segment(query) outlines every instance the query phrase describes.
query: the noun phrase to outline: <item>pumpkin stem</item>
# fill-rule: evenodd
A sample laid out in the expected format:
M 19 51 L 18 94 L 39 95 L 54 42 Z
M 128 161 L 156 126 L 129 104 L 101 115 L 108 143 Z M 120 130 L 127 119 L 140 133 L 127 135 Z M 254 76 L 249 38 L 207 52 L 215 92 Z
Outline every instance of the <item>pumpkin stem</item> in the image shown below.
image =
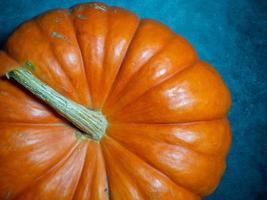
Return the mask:
M 36 96 L 52 107 L 55 111 L 72 123 L 74 125 L 88 138 L 98 141 L 102 138 L 105 133 L 106 129 L 108 125 L 107 121 L 104 115 L 99 111 L 91 110 L 65 97 L 57 92 L 39 79 L 31 73 L 31 67 L 25 67 L 25 65 L 33 66 L 32 63 L 26 64 L 22 67 L 16 68 L 6 73 L 6 77 L 9 79 L 12 78 L 15 80 Z

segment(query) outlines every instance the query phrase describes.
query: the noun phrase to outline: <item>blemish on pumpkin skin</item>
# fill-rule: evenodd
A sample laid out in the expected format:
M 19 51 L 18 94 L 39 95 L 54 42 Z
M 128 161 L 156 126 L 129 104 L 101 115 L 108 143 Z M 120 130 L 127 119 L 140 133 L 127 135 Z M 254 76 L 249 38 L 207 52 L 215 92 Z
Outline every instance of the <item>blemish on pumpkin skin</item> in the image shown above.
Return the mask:
M 89 19 L 87 17 L 81 14 L 77 14 L 76 17 L 82 20 L 84 20 Z
M 34 71 L 36 67 L 35 66 L 31 61 L 28 60 L 21 66 L 29 70 L 30 71 Z
M 108 188 L 105 188 L 104 191 L 107 195 L 108 197 L 109 200 L 110 198 L 110 192 Z
M 104 193 L 106 193 L 107 197 L 107 199 L 110 199 L 111 197 L 111 190 L 108 188 L 110 188 L 109 183 L 109 179 L 107 175 L 106 177 L 106 181 L 107 185 L 105 186 Z
M 8 190 L 4 195 L 3 198 L 4 196 L 3 200 L 10 200 L 11 199 L 12 191 Z
M 55 23 L 59 23 L 64 22 L 69 15 L 71 15 L 71 11 L 69 9 L 64 11 L 67 11 L 63 13 L 61 12 L 53 18 L 53 22 Z
M 107 6 L 103 5 L 104 4 L 93 3 L 89 5 L 91 6 L 91 7 L 97 10 L 103 11 L 107 11 Z
M 63 39 L 61 40 L 66 40 L 66 37 L 63 35 L 59 33 L 54 31 L 54 32 L 51 33 L 51 36 L 54 38 Z
M 54 21 L 55 23 L 59 23 L 62 22 L 62 18 L 60 17 L 55 17 Z

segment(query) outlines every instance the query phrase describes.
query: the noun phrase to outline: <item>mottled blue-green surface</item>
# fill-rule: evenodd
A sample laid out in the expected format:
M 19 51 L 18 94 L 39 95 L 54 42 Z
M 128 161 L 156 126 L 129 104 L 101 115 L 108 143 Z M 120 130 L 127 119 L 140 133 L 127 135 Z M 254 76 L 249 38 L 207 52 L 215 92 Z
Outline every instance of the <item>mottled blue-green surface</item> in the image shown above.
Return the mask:
M 197 50 L 201 58 L 210 62 L 222 75 L 232 94 L 233 103 L 229 117 L 232 125 L 233 137 L 232 147 L 228 159 L 228 167 L 221 183 L 215 193 L 206 199 L 211 200 L 263 200 L 267 199 L 267 121 L 266 117 L 267 113 L 267 84 L 266 80 L 267 76 L 267 0 L 167 0 L 163 1 L 159 0 L 109 0 L 102 1 L 112 5 L 122 6 L 139 14 L 141 17 L 152 18 L 162 21 L 166 24 L 189 40 Z M 0 0 L 0 42 L 2 46 L 6 38 L 20 23 L 48 9 L 62 7 L 69 7 L 77 3 L 86 1 L 72 0 Z

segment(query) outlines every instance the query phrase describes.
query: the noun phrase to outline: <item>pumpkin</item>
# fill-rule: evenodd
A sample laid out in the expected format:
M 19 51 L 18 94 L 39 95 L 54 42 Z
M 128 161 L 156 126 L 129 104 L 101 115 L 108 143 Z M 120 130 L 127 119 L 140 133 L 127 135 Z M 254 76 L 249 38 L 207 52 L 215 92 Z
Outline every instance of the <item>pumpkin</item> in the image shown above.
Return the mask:
M 10 37 L 0 55 L 0 123 L 0 199 L 61 200 L 73 199 L 82 200 L 196 200 L 208 195 L 215 190 L 223 174 L 226 164 L 225 160 L 231 141 L 231 133 L 229 123 L 226 116 L 230 106 L 230 94 L 222 79 L 212 66 L 198 58 L 194 49 L 186 40 L 161 23 L 150 19 L 140 19 L 133 13 L 118 7 L 110 7 L 101 3 L 79 4 L 71 9 L 61 9 L 49 11 L 21 25 Z

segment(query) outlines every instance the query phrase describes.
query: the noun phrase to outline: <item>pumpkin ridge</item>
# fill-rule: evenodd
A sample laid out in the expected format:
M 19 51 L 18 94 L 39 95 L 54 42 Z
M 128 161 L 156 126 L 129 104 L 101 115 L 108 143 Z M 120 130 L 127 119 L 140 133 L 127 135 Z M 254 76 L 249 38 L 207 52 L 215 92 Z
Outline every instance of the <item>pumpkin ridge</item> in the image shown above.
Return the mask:
M 192 195 L 199 197 L 199 194 L 196 193 L 189 188 L 186 187 L 182 185 L 175 182 L 174 180 L 159 169 L 150 163 L 145 160 L 145 159 L 141 157 L 137 154 L 131 150 L 123 144 L 117 140 L 112 137 L 108 136 L 105 137 L 109 137 L 109 139 L 118 144 L 120 147 L 121 148 L 125 149 L 129 154 L 131 154 L 142 162 L 146 165 L 148 166 L 157 173 L 164 177 L 165 178 L 169 181 L 176 187 L 180 189 L 181 188 Z M 129 173 L 130 172 L 127 172 L 128 176 L 130 176 Z
M 4 192 L 9 192 L 11 197 L 21 192 L 26 187 L 32 183 L 36 178 L 42 175 L 42 173 L 53 167 L 55 163 L 71 149 L 75 143 L 75 139 L 71 129 L 62 127 L 49 127 L 45 126 L 37 127 L 32 127 L 31 125 L 23 126 L 10 126 L 6 124 L 0 124 L 1 135 L 0 144 L 1 149 L 0 152 L 0 183 L 0 200 Z M 10 166 L 13 162 L 18 164 L 11 167 L 11 171 L 6 170 L 6 166 Z M 9 182 L 9 181 L 12 176 L 16 180 Z M 47 155 L 47 157 L 40 157 L 41 153 L 43 155 Z M 62 144 L 63 144 L 62 149 L 57 147 Z M 41 166 L 37 170 L 35 166 Z M 52 130 L 54 134 L 50 134 Z M 23 180 L 27 182 L 20 182 Z M 46 143 L 50 141 L 52 143 Z M 30 171 L 25 171 L 26 169 Z
M 74 24 L 74 17 L 75 17 L 73 13 L 73 9 L 68 9 L 69 10 L 67 11 L 71 13 L 71 17 L 69 17 L 70 19 L 71 25 L 73 29 L 76 42 L 77 42 L 78 48 L 79 53 L 81 58 L 82 64 L 83 74 L 84 72 L 86 82 L 88 87 L 88 93 L 90 101 L 89 105 L 90 104 L 91 106 L 92 102 L 91 89 L 88 79 L 86 71 L 84 58 L 82 53 L 81 48 L 80 42 L 78 38 L 78 35 L 77 30 Z
M 103 164 L 103 168 L 105 171 L 106 184 L 107 184 L 106 186 L 108 190 L 107 191 L 107 200 L 108 200 L 112 199 L 110 198 L 111 192 L 109 178 L 107 172 L 107 164 L 104 156 L 103 149 L 102 145 L 99 142 L 98 151 L 98 152 L 100 156 L 98 157 L 97 157 L 96 161 L 99 162 L 100 158 L 102 160 Z M 97 173 L 93 174 L 96 175 L 96 174 Z M 100 163 L 96 163 L 98 164 Z
M 187 124 L 189 125 L 190 124 L 202 122 L 218 121 L 223 119 L 227 119 L 227 116 L 225 115 L 223 116 L 208 119 L 194 120 L 184 121 L 186 120 L 182 121 L 172 122 L 157 122 L 141 121 L 121 121 L 123 122 L 117 121 L 112 121 L 109 123 L 116 124 L 129 124 L 127 123 L 132 124 L 130 123 L 137 124 L 152 124 L 150 125 L 157 124 L 181 124 L 179 125 Z
M 160 139 L 153 138 L 148 136 L 150 138 L 146 139 L 144 140 L 146 140 L 150 139 L 156 142 L 171 146 L 177 146 L 187 149 L 191 149 L 189 150 L 201 156 L 209 157 L 211 158 L 215 158 L 219 156 L 217 155 L 211 155 L 203 153 L 199 151 L 195 150 L 191 148 L 184 142 L 182 142 L 182 139 L 179 143 L 181 144 L 173 144 L 169 142 L 160 140 Z M 141 158 L 140 156 L 136 154 L 120 141 L 115 137 L 111 135 L 107 135 L 111 138 L 117 142 L 122 146 L 126 148 L 128 150 L 133 153 L 140 158 Z M 150 165 L 150 163 L 145 161 L 146 163 Z M 159 168 L 158 171 L 160 171 Z
M 139 20 L 134 32 L 133 33 L 129 41 L 129 43 L 125 51 L 125 54 L 123 56 L 121 63 L 120 63 L 114 78 L 111 84 L 111 86 L 104 99 L 102 104 L 101 108 L 103 108 L 105 104 L 113 90 L 115 85 L 115 83 L 119 78 L 119 74 L 122 69 L 123 65 L 123 64 L 131 46 L 132 46 L 134 39 L 135 38 L 137 34 L 136 34 L 140 27 L 141 20 L 139 18 Z
M 179 70 L 174 73 L 167 76 L 162 80 L 157 83 L 151 87 L 149 88 L 140 95 L 134 99 L 133 99 L 127 103 L 118 110 L 113 113 L 109 113 L 107 116 L 107 117 L 109 116 L 113 116 L 117 114 L 119 112 L 123 110 L 129 105 L 141 98 L 155 88 L 160 86 L 160 85 L 165 83 L 167 81 L 171 79 L 177 75 L 181 73 L 186 70 L 187 70 L 192 67 L 198 63 L 198 60 L 194 62 L 194 63 L 186 65 L 180 70 Z
M 54 169 L 54 167 L 58 165 L 58 164 L 62 162 L 62 159 L 58 160 L 60 161 L 55 161 L 55 163 L 53 163 L 45 169 L 44 169 L 43 173 L 40 173 L 37 177 L 33 178 L 33 180 L 25 187 L 19 192 L 14 196 L 13 195 L 12 199 L 16 199 L 31 187 L 32 187 L 32 185 L 41 178 L 46 176 L 47 173 Z M 70 154 L 70 150 L 72 152 L 75 147 L 76 149 L 77 143 L 77 141 L 75 145 L 75 143 L 70 145 L 69 147 L 63 155 L 62 153 L 62 158 L 64 158 Z
M 103 46 L 104 51 L 103 52 L 103 60 L 102 58 L 101 63 L 102 67 L 100 80 L 103 81 L 103 73 L 105 70 L 105 64 L 106 52 L 107 42 L 108 36 L 110 32 L 110 10 L 113 8 L 109 6 L 105 4 L 104 4 L 106 6 L 107 10 L 105 10 L 107 19 L 106 20 L 107 32 L 106 32 L 104 41 Z M 105 100 L 104 98 L 102 101 L 102 105 L 105 101 Z M 102 106 L 101 104 L 100 109 L 101 111 Z M 102 97 L 103 99 L 103 96 Z
M 172 124 L 176 124 L 183 125 L 183 124 L 187 125 L 196 123 L 205 122 L 214 121 L 218 121 L 222 120 L 227 119 L 226 114 L 225 116 L 212 118 L 211 119 L 197 120 L 188 121 L 174 122 L 155 122 L 139 121 L 136 122 L 132 121 L 134 122 L 126 121 L 113 121 L 109 123 L 116 124 L 149 124 L 147 125 L 152 124 L 150 125 L 157 124 L 167 124 L 165 125 Z
M 42 180 L 45 176 L 54 170 L 57 170 L 64 165 L 64 164 L 68 159 L 74 152 L 79 145 L 80 142 L 76 142 L 76 143 L 70 146 L 72 147 L 68 150 L 67 151 L 58 162 L 54 163 L 54 165 L 44 172 L 39 176 L 34 179 L 31 184 L 30 184 L 26 187 L 20 192 L 16 194 L 13 198 L 14 200 L 20 198 L 21 194 L 22 195 L 30 189 L 30 187 Z
M 94 9 L 98 5 L 94 5 L 99 3 L 97 3 L 91 2 L 93 3 L 81 3 L 74 6 L 70 9 L 70 10 L 72 17 L 72 22 L 75 32 L 75 34 L 81 55 L 82 60 L 86 79 L 89 90 L 91 102 L 90 108 L 93 108 L 96 100 L 95 99 L 95 95 L 92 88 L 93 86 L 92 82 L 90 80 L 89 74 L 93 73 L 92 72 L 89 64 L 89 67 L 87 67 L 88 63 L 86 63 L 85 57 L 88 55 L 85 55 L 83 49 L 82 51 L 81 39 L 81 35 L 79 35 L 79 33 L 77 25 L 75 23 L 76 18 L 79 18 L 76 20 L 87 20 L 87 17 L 84 16 L 80 14 L 75 14 L 75 11 L 78 10 L 84 11 L 86 9 Z M 105 10 L 106 25 L 107 27 L 108 21 L 107 11 L 108 11 L 110 7 L 103 3 L 100 4 L 104 6 L 107 10 Z M 103 51 L 103 56 L 101 62 L 101 75 L 103 72 L 103 68 L 105 55 L 105 51 Z M 103 46 L 103 50 L 105 50 L 106 43 L 107 33 L 105 33 L 104 38 Z M 88 47 L 87 45 L 86 49 Z
M 108 161 L 107 155 L 106 154 L 112 155 L 113 154 L 108 151 L 109 150 L 103 150 L 106 148 L 105 145 L 101 144 L 101 148 L 104 156 L 104 158 L 106 165 L 106 170 L 109 175 L 111 173 L 108 171 L 112 171 L 110 170 L 107 168 L 111 168 L 110 167 L 107 161 Z M 135 184 L 135 188 L 137 191 L 140 198 L 141 195 L 142 199 L 141 200 L 145 200 L 144 197 L 140 191 L 140 188 L 136 185 L 138 184 Z M 125 178 L 126 177 L 128 180 L 132 180 L 131 175 L 130 177 L 129 172 L 126 172 L 126 176 L 124 172 L 123 174 Z M 122 168 L 123 170 L 123 167 L 121 166 L 116 166 L 116 169 L 114 170 L 112 170 L 116 172 L 114 173 L 119 173 L 117 172 L 121 170 L 118 170 L 118 168 Z M 108 180 L 109 186 L 110 191 L 112 192 L 110 185 L 111 185 L 110 180 Z M 110 138 L 115 141 L 118 142 L 109 136 L 105 136 L 109 138 Z M 112 193 L 110 196 L 110 198 L 111 199 L 114 199 L 112 198 L 111 197 L 112 197 Z M 141 199 L 137 199 L 139 200 Z
M 133 39 L 136 35 L 138 28 L 139 30 L 140 24 L 140 20 L 138 17 L 138 21 L 134 29 L 135 30 L 131 32 L 130 38 L 128 38 L 127 45 L 121 57 L 121 59 L 119 63 L 115 73 L 113 79 L 110 84 L 109 88 L 106 92 L 101 102 L 100 109 L 102 109 L 114 85 L 115 81 L 118 77 L 119 72 L 125 59 L 128 52 L 129 48 L 132 43 Z M 109 36 L 111 28 L 110 26 L 111 14 L 115 13 L 116 9 L 118 9 L 118 7 L 111 6 L 107 11 L 107 16 L 108 14 L 107 22 L 108 20 L 107 27 L 108 27 L 107 32 L 105 39 L 105 46 L 107 42 L 107 39 L 110 39 Z M 102 74 L 101 79 L 105 78 L 105 76 L 103 76 L 103 72 L 105 72 L 106 68 L 106 66 L 103 66 Z M 106 54 L 105 56 L 106 51 L 104 51 L 104 57 L 102 65 L 104 65 L 106 60 Z M 124 11 L 128 11 L 123 9 L 122 9 Z M 136 14 L 132 13 L 130 14 L 134 14 L 134 15 Z
M 19 85 L 12 81 L 11 82 L 4 79 L 0 81 L 0 95 L 1 99 L 0 101 L 1 107 L 7 109 L 0 109 L 5 112 L 1 115 L 0 123 L 6 123 L 15 124 L 19 123 L 34 124 L 36 123 L 45 124 L 62 122 L 58 115 L 57 115 L 47 106 L 37 101 L 35 97 L 30 93 Z M 14 117 L 4 116 L 9 113 L 8 109 L 10 106 L 14 109 L 12 101 L 20 106 L 16 106 L 19 114 L 14 115 Z M 29 110 L 31 111 L 30 115 L 24 110 Z M 26 117 L 21 117 L 21 115 L 24 116 Z M 38 120 L 35 120 L 35 116 L 36 118 Z M 37 114 L 41 114 L 41 116 Z
M 104 67 L 105 62 L 106 52 L 107 40 L 110 30 L 110 11 L 111 7 L 106 5 L 107 4 L 103 4 L 106 6 L 106 11 L 105 9 L 107 20 L 106 18 L 107 33 L 106 31 L 103 45 L 104 52 L 103 50 L 103 59 L 101 60 L 101 64 L 102 68 L 100 77 L 101 77 L 100 79 L 102 82 L 103 78 L 103 73 L 105 69 L 105 65 Z M 103 100 L 102 101 L 103 103 Z
M 86 147 L 85 146 L 86 150 L 84 151 L 86 151 L 83 161 L 82 166 L 82 170 L 81 168 L 80 174 L 75 187 L 73 194 L 71 198 L 72 199 L 74 199 L 75 196 L 77 191 L 78 191 L 79 183 L 80 183 L 83 172 L 85 169 L 85 163 L 88 156 L 88 149 L 89 143 L 87 142 L 83 142 Z
M 16 34 L 20 34 L 20 32 L 25 26 L 29 26 L 29 24 L 37 29 L 39 35 L 43 38 L 43 34 L 42 34 L 40 29 L 37 26 L 36 22 L 33 20 L 31 20 L 27 22 L 22 24 L 8 39 L 6 44 L 7 46 L 6 50 L 5 52 L 13 59 L 19 63 L 23 62 L 25 61 L 20 61 L 20 59 L 18 59 L 16 53 L 12 52 L 11 51 L 9 45 L 10 41 L 13 40 L 16 35 Z M 41 71 L 46 74 L 47 82 L 50 83 L 52 82 L 50 81 L 56 80 L 54 75 L 50 72 L 49 68 L 45 67 L 46 68 L 42 68 Z
M 68 126 L 67 124 L 59 122 L 45 123 L 39 123 L 23 122 L 10 122 L 0 121 L 0 125 L 3 124 L 13 126 L 17 125 L 22 126 L 46 126 L 53 127 L 64 126 Z
M 179 138 L 176 139 L 179 144 L 171 143 L 170 141 L 159 139 L 161 138 L 154 137 L 150 135 L 145 135 L 145 139 L 148 140 L 154 140 L 156 142 L 162 143 L 168 145 L 176 146 L 180 146 L 184 148 L 189 149 L 199 155 L 212 158 L 217 159 L 217 158 L 224 159 L 224 154 L 221 155 L 217 152 L 216 154 L 212 152 L 210 153 L 206 153 L 199 150 L 197 150 L 190 145 L 191 144 Z M 121 143 L 116 137 L 111 134 L 110 135 L 107 131 L 107 135 L 118 142 Z M 143 137 L 144 134 L 139 134 L 142 135 L 138 137 Z M 139 135 L 137 132 L 136 135 Z M 224 141 L 226 140 L 224 137 Z M 177 123 L 180 125 L 182 124 Z M 138 124 L 137 122 L 136 124 Z M 153 125 L 152 123 L 151 125 Z M 226 135 L 226 133 L 224 134 Z M 224 136 L 226 137 L 228 136 Z
M 55 27 L 47 33 L 49 33 L 48 38 L 59 61 L 59 63 L 65 72 L 65 73 L 70 80 L 77 95 L 80 100 L 79 102 L 85 106 L 90 106 L 91 102 L 91 91 L 89 86 L 87 77 L 85 71 L 84 60 L 82 55 L 81 50 L 80 44 L 77 38 L 77 31 L 74 25 L 74 16 L 70 9 L 58 9 L 51 13 L 55 24 L 51 25 Z M 70 53 L 74 55 L 74 59 L 78 62 L 77 68 L 73 61 L 69 62 L 70 60 L 65 58 L 61 54 L 63 48 L 67 48 L 70 47 Z M 60 37 L 56 40 L 61 41 L 58 45 L 62 47 L 60 48 L 58 48 L 56 42 L 53 37 Z M 58 32 L 53 32 L 56 30 L 60 31 L 58 36 L 57 35 Z M 63 50 L 63 54 L 68 54 L 68 51 L 64 52 Z M 63 34 L 65 33 L 65 35 L 60 35 Z M 48 18 L 49 20 L 49 15 Z M 77 70 L 72 70 L 75 69 Z
M 75 198 L 78 192 L 78 188 L 81 182 L 81 179 L 84 172 L 86 170 L 85 167 L 87 161 L 90 148 L 89 146 L 92 145 L 88 142 L 86 142 L 87 144 L 87 148 L 85 156 L 83 165 L 83 169 L 81 170 L 81 174 L 76 188 L 73 196 L 72 199 L 77 199 Z M 96 160 L 94 159 L 96 159 L 94 156 L 93 160 L 94 164 L 93 165 L 93 170 L 92 174 L 93 174 L 95 170 Z M 91 186 L 93 178 L 92 178 L 90 183 L 90 187 Z M 91 193 L 90 196 L 91 198 Z M 90 200 L 90 198 L 88 199 Z
M 99 143 L 100 153 L 101 153 L 104 166 L 106 175 L 107 182 L 106 180 L 107 183 L 108 193 L 107 197 L 108 195 L 108 199 L 106 200 L 111 200 L 111 191 L 112 193 L 111 188 L 111 186 L 110 179 L 108 175 L 108 171 L 107 167 L 108 168 L 105 156 L 104 155 L 103 146 L 100 144 Z
M 143 95 L 143 97 L 132 103 L 115 115 L 112 116 L 114 121 L 118 120 L 134 122 L 144 121 L 147 122 L 170 122 L 200 120 L 219 118 L 226 115 L 229 109 L 231 101 L 229 91 L 220 76 L 213 71 L 209 70 L 210 66 L 205 62 L 200 61 L 190 68 L 188 68 L 176 76 Z M 190 100 L 186 102 L 182 100 L 182 96 L 177 92 L 178 88 L 184 88 L 187 94 L 185 100 Z M 171 92 L 171 89 L 175 91 L 175 93 Z
M 201 193 L 196 190 L 193 190 L 193 188 L 189 188 L 189 186 L 184 185 L 180 183 L 179 183 L 172 178 L 170 177 L 164 172 L 163 171 L 148 160 L 146 158 L 142 157 L 138 154 L 119 141 L 115 139 L 112 138 L 114 137 L 110 137 L 114 140 L 124 148 L 128 151 L 135 155 L 137 157 L 159 173 L 163 175 L 168 178 L 171 182 L 177 186 L 182 188 L 193 194 L 203 197 L 204 196 L 206 196 L 206 193 Z M 203 157 L 207 157 L 206 155 L 202 155 L 197 152 L 193 151 L 194 150 L 189 149 L 189 151 L 193 152 Z M 216 162 L 220 162 L 225 163 L 225 159 L 223 157 Z M 172 146 L 178 146 L 176 145 L 169 145 Z M 186 148 L 187 149 L 186 147 L 182 147 L 182 148 Z M 209 191 L 208 195 L 210 193 Z
M 119 92 L 118 96 L 123 96 L 123 95 L 127 89 L 127 87 L 131 82 L 134 77 L 138 75 L 138 74 L 142 69 L 143 68 L 153 59 L 157 56 L 162 52 L 164 51 L 164 50 L 176 36 L 177 35 L 174 35 L 172 36 L 167 40 L 165 44 L 160 47 L 147 61 L 140 66 L 138 70 L 134 72 L 124 85 L 124 87 Z M 109 93 L 112 94 L 112 91 Z M 125 59 L 124 60 L 125 62 Z M 107 99 L 108 101 L 108 98 Z
M 104 155 L 103 151 L 102 147 L 103 148 L 101 144 L 99 143 L 97 151 L 96 159 L 96 163 L 94 171 L 95 172 L 96 172 L 98 168 L 95 168 L 100 166 L 99 165 L 99 160 L 101 159 L 103 163 L 103 167 L 105 171 L 106 185 L 106 189 L 105 187 L 104 192 L 107 192 L 106 197 L 107 195 L 107 200 L 110 200 L 110 196 L 112 194 L 110 194 L 111 192 L 109 179 L 107 173 L 107 165 Z M 96 178 L 96 173 L 94 173 L 93 180 L 93 182 Z
M 40 33 L 46 42 L 49 46 L 49 48 L 53 56 L 61 70 L 64 75 L 64 77 L 66 77 L 68 82 L 71 87 L 71 88 L 75 95 L 75 101 L 80 101 L 80 98 L 78 94 L 77 95 L 77 91 L 73 85 L 69 77 L 59 61 L 59 60 L 55 53 L 55 50 L 52 44 L 51 43 L 51 42 L 47 36 L 44 32 L 43 28 L 40 25 L 37 19 L 34 19 L 33 22 L 37 25 L 35 26 L 39 29 Z
M 220 156 L 221 155 L 215 155 L 209 154 L 202 152 L 201 152 L 190 147 L 187 143 L 182 141 L 181 139 L 179 142 L 179 144 L 174 144 L 167 141 L 165 141 L 155 138 L 153 138 L 149 136 L 143 140 L 150 140 L 150 139 L 158 143 L 159 143 L 170 146 L 178 146 L 185 149 L 188 149 L 194 153 L 200 156 L 216 159 L 224 161 L 224 155 Z M 111 135 L 107 135 L 110 137 L 114 140 L 115 140 L 127 149 L 132 152 L 129 148 L 120 141 L 113 136 Z M 138 155 L 137 155 L 138 157 L 140 156 Z M 147 162 L 148 164 L 150 163 L 148 162 Z

